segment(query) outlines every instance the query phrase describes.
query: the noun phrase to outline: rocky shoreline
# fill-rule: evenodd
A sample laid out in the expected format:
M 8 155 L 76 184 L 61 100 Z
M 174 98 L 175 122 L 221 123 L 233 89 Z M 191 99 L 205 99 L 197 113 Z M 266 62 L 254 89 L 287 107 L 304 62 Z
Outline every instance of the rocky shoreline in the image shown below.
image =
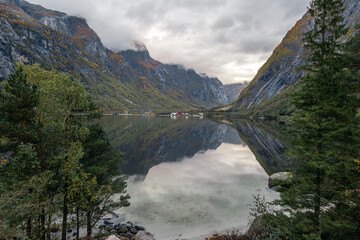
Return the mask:
M 146 231 L 145 227 L 136 224 L 130 221 L 125 222 L 125 216 L 120 216 L 112 211 L 111 213 L 102 218 L 97 226 L 98 230 L 98 238 L 94 238 L 96 239 L 117 240 L 155 240 L 154 236 L 150 233 Z
M 108 221 L 104 221 L 105 224 L 100 226 L 100 235 L 109 236 L 103 239 L 110 240 L 155 240 L 154 236 L 150 233 L 146 231 L 144 227 L 135 224 L 129 221 L 125 223 L 120 224 L 116 224 L 116 225 L 111 222 Z
M 101 218 L 94 228 L 93 231 L 93 237 L 86 237 L 86 228 L 80 228 L 79 235 L 80 239 L 93 240 L 155 240 L 154 236 L 150 233 L 146 231 L 145 227 L 136 224 L 130 221 L 126 221 L 125 216 L 123 215 L 119 215 L 113 212 L 112 212 Z M 70 227 L 67 231 L 67 239 L 72 240 L 76 239 L 77 231 Z M 56 238 L 60 237 L 61 233 L 57 228 L 56 231 L 52 231 L 52 237 Z

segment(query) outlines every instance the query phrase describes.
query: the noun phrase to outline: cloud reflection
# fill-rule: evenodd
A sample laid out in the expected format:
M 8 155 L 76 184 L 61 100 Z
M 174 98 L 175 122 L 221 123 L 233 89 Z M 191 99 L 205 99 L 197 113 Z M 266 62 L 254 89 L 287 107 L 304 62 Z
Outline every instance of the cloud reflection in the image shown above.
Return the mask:
M 179 236 L 189 238 L 211 233 L 215 231 L 223 231 L 235 227 L 246 228 L 249 214 L 249 205 L 253 202 L 252 194 L 260 194 L 266 196 L 268 200 L 275 198 L 278 194 L 267 189 L 267 175 L 255 158 L 251 151 L 246 146 L 223 143 L 219 148 L 198 154 L 191 158 L 186 158 L 179 162 L 166 162 L 152 167 L 143 181 L 138 181 L 136 176 L 130 177 L 128 184 L 128 191 L 132 198 L 130 207 L 126 209 L 121 209 L 119 213 L 126 213 L 128 219 L 143 225 L 151 232 L 155 234 L 156 239 L 173 239 Z

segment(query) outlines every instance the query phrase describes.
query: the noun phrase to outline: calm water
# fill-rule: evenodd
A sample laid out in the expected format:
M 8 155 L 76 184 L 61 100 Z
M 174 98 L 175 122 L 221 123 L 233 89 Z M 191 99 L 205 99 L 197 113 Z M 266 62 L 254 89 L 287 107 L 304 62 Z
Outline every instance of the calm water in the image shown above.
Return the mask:
M 281 130 L 281 126 L 277 126 L 269 131 L 269 123 L 235 122 L 229 125 L 205 119 L 181 119 L 173 120 L 169 118 L 148 118 L 136 116 L 128 117 L 103 117 L 101 123 L 115 147 L 125 153 L 122 169 L 123 173 L 129 175 L 128 186 L 128 192 L 131 196 L 131 206 L 117 211 L 131 221 L 144 226 L 160 240 L 165 240 L 181 238 L 198 238 L 216 232 L 230 231 L 234 228 L 245 230 L 248 226 L 249 208 L 253 201 L 252 195 L 260 194 L 271 200 L 278 197 L 278 194 L 267 187 L 268 174 L 278 171 L 292 165 L 283 155 L 285 149 L 282 143 L 281 135 L 276 128 Z

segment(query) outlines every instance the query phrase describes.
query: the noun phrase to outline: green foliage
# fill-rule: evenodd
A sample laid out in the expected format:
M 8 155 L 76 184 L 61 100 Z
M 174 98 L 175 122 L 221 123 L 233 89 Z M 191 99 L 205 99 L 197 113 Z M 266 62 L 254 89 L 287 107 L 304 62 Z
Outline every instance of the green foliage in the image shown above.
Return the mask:
M 15 73 L 10 76 L 8 81 L 3 82 L 4 90 L 0 95 L 0 130 L 1 136 L 6 136 L 9 144 L 15 146 L 21 142 L 28 142 L 35 139 L 35 125 L 34 121 L 35 111 L 35 107 L 39 101 L 39 96 L 37 86 L 31 83 L 27 82 L 27 75 L 21 65 Z M 6 145 L 2 144 L 2 151 L 6 150 Z
M 82 201 L 86 203 L 83 207 L 86 213 L 86 222 L 88 234 L 91 236 L 92 228 L 102 216 L 109 212 L 124 206 L 129 206 L 128 198 L 131 198 L 127 195 L 124 195 L 126 187 L 126 178 L 122 176 L 119 176 L 120 172 L 119 169 L 121 165 L 122 158 L 122 154 L 115 151 L 110 143 L 109 139 L 105 136 L 105 132 L 99 124 L 89 126 L 90 133 L 83 143 L 85 149 L 84 154 L 81 160 L 85 170 L 91 177 L 97 181 L 97 185 L 91 190 L 94 192 Z M 113 199 L 109 198 L 115 194 L 118 196 Z
M 297 223 L 292 226 L 293 236 L 285 239 L 355 239 L 360 235 L 358 222 L 359 210 L 359 200 L 356 194 L 350 196 L 345 194 L 348 189 L 355 189 L 359 186 L 360 180 L 354 161 L 359 155 L 359 119 L 356 115 L 358 100 L 355 93 L 359 88 L 358 78 L 353 76 L 356 72 L 344 55 L 345 45 L 337 40 L 347 32 L 342 23 L 343 0 L 313 0 L 309 11 L 315 18 L 315 27 L 306 34 L 306 46 L 311 52 L 306 76 L 301 79 L 300 90 L 295 94 L 293 103 L 297 109 L 293 124 L 293 130 L 296 135 L 294 141 L 297 147 L 292 154 L 301 164 L 290 187 L 281 192 L 281 199 L 280 203 L 290 214 L 290 222 Z
M 0 96 L 1 101 L 0 112 L 1 116 L 0 133 L 3 140 L 2 148 L 12 152 L 10 160 L 0 167 L 0 221 L 4 225 L 0 233 L 0 237 L 6 237 L 17 236 L 21 238 L 40 239 L 45 239 L 45 235 L 50 238 L 50 229 L 56 217 L 62 216 L 62 239 L 65 239 L 69 216 L 76 210 L 78 228 L 85 220 L 81 221 L 80 217 L 85 215 L 90 207 L 94 209 L 102 209 L 102 215 L 108 210 L 112 210 L 116 207 L 127 206 L 127 196 L 120 196 L 120 200 L 110 199 L 114 193 L 125 193 L 126 184 L 123 177 L 113 181 L 105 172 L 113 168 L 109 166 L 122 158 L 113 154 L 111 146 L 102 134 L 105 144 L 86 145 L 86 140 L 92 130 L 85 126 L 88 119 L 95 116 L 79 116 L 80 113 L 94 109 L 94 105 L 87 94 L 84 87 L 79 81 L 66 74 L 59 73 L 55 71 L 46 71 L 37 65 L 27 66 L 19 64 L 15 73 L 4 84 L 4 89 Z M 93 153 L 98 162 L 82 162 L 85 152 L 89 157 L 89 152 L 98 149 L 101 153 Z M 104 163 L 105 170 L 97 172 L 102 167 L 93 167 L 99 162 Z

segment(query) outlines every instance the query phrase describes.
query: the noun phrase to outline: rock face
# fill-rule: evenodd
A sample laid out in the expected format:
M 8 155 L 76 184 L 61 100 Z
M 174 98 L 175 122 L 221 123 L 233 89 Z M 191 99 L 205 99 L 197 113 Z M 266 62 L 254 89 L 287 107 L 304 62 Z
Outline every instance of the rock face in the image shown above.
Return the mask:
M 237 100 L 240 94 L 243 90 L 249 83 L 250 82 L 241 82 L 243 83 L 228 84 L 224 85 L 224 89 L 226 94 L 228 98 L 228 102 L 231 103 L 232 103 Z
M 101 107 L 116 110 L 166 109 L 177 108 L 183 108 L 191 106 L 199 108 L 209 108 L 226 104 L 228 100 L 221 83 L 218 79 L 200 75 L 192 70 L 187 70 L 178 65 L 169 65 L 163 64 L 151 58 L 145 46 L 137 43 L 136 50 L 131 50 L 119 52 L 115 52 L 104 47 L 99 37 L 88 25 L 85 19 L 69 16 L 64 13 L 47 9 L 39 5 L 34 5 L 22 0 L 0 0 L 0 81 L 6 79 L 15 68 L 14 62 L 22 62 L 26 64 L 38 63 L 46 69 L 54 68 L 60 71 L 69 73 L 81 79 L 85 84 L 87 90 Z
M 216 78 L 210 78 L 203 74 L 199 75 L 192 69 L 187 70 L 182 65 L 175 65 L 163 64 L 153 59 L 144 45 L 137 44 L 137 50 L 128 50 L 119 52 L 118 54 L 122 55 L 134 70 L 133 74 L 144 83 L 152 86 L 159 90 L 164 94 L 169 93 L 174 95 L 178 100 L 190 101 L 188 102 L 195 107 L 201 107 L 205 108 L 211 106 L 218 106 L 228 104 L 228 99 L 221 81 Z
M 305 32 L 309 30 L 313 25 L 313 20 L 309 13 L 306 13 L 286 35 L 280 44 L 276 48 L 271 56 L 267 61 L 260 69 L 257 74 L 248 86 L 242 92 L 233 107 L 235 110 L 248 109 L 261 103 L 265 100 L 272 98 L 297 82 L 304 75 L 304 71 L 298 71 L 297 68 L 306 64 L 306 57 L 307 53 L 302 40 Z M 360 0 L 345 0 L 345 10 L 344 14 L 346 27 L 349 27 L 349 32 L 342 40 L 346 41 L 356 32 L 355 26 L 360 20 Z

